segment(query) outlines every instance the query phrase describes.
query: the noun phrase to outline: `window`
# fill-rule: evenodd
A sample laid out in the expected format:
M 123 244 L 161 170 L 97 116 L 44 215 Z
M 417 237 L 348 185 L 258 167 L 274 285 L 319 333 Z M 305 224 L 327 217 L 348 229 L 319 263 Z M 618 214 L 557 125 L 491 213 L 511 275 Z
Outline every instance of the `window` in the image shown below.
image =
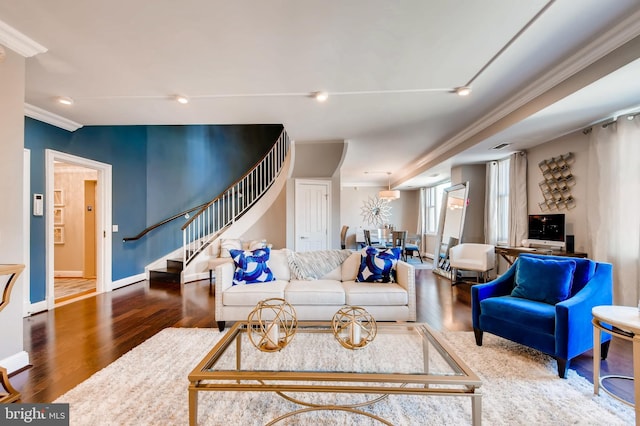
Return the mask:
M 509 180 L 510 158 L 498 161 L 493 161 L 487 164 L 487 182 L 486 195 L 487 199 L 486 208 L 486 242 L 490 244 L 504 243 L 508 243 L 509 239 Z
M 436 234 L 438 230 L 439 219 L 444 189 L 451 186 L 450 182 L 446 182 L 439 185 L 422 189 L 423 193 L 423 205 L 421 221 L 423 232 L 426 233 Z
M 497 241 L 501 243 L 507 243 L 509 240 L 509 180 L 510 158 L 498 162 L 497 196 Z

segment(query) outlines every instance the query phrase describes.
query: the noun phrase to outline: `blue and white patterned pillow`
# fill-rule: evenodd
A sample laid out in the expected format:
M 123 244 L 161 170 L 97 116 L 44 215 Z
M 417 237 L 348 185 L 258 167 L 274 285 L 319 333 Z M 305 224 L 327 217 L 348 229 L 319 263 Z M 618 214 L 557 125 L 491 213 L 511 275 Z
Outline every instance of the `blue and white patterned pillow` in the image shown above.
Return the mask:
M 372 247 L 365 247 L 362 251 L 361 262 L 358 274 L 356 280 L 358 282 L 375 282 L 386 283 L 395 282 L 395 274 L 396 264 L 401 254 L 401 248 L 399 247 L 378 250 L 380 249 Z
M 233 279 L 233 285 L 239 285 L 268 282 L 276 280 L 268 265 L 268 261 L 270 256 L 270 248 L 261 248 L 254 250 L 241 250 L 231 249 L 230 253 L 236 267 Z

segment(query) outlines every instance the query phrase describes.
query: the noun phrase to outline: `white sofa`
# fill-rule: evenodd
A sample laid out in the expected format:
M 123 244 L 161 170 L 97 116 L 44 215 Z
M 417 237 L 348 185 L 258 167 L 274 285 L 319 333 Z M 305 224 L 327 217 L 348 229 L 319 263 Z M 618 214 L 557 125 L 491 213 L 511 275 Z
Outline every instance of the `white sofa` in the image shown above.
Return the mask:
M 233 278 L 235 267 L 233 263 L 220 264 L 216 268 L 215 293 L 215 318 L 221 332 L 224 328 L 226 321 L 246 320 L 249 314 L 260 300 L 272 298 L 283 298 L 295 308 L 298 320 L 330 321 L 336 312 L 346 305 L 363 307 L 378 321 L 416 321 L 415 271 L 413 266 L 403 261 L 398 261 L 396 265 L 396 283 L 381 283 L 355 282 L 361 261 L 361 252 L 354 252 L 339 266 L 317 280 L 304 280 L 292 279 L 286 249 L 271 251 L 268 265 L 277 280 L 265 283 L 233 285 Z

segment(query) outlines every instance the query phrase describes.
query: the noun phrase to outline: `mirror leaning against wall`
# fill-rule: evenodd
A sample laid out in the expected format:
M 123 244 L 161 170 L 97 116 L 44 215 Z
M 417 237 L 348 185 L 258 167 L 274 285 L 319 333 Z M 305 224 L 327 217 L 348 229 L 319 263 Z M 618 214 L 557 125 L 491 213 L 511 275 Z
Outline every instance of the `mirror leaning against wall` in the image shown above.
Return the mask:
M 449 249 L 460 242 L 462 238 L 468 197 L 469 181 L 449 187 L 444 190 L 436 243 L 436 253 L 434 253 L 434 261 L 433 272 L 450 279 L 451 269 L 449 265 Z

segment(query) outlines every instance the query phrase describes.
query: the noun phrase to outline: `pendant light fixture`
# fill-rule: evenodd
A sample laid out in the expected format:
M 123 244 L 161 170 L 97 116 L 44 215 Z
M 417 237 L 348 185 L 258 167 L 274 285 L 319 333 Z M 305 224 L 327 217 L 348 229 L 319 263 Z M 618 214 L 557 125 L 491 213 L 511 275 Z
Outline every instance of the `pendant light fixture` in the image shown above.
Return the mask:
M 381 200 L 391 201 L 396 200 L 400 198 L 400 191 L 398 190 L 391 190 L 390 187 L 390 177 L 391 173 L 387 171 L 388 179 L 388 189 L 379 191 L 378 196 Z

